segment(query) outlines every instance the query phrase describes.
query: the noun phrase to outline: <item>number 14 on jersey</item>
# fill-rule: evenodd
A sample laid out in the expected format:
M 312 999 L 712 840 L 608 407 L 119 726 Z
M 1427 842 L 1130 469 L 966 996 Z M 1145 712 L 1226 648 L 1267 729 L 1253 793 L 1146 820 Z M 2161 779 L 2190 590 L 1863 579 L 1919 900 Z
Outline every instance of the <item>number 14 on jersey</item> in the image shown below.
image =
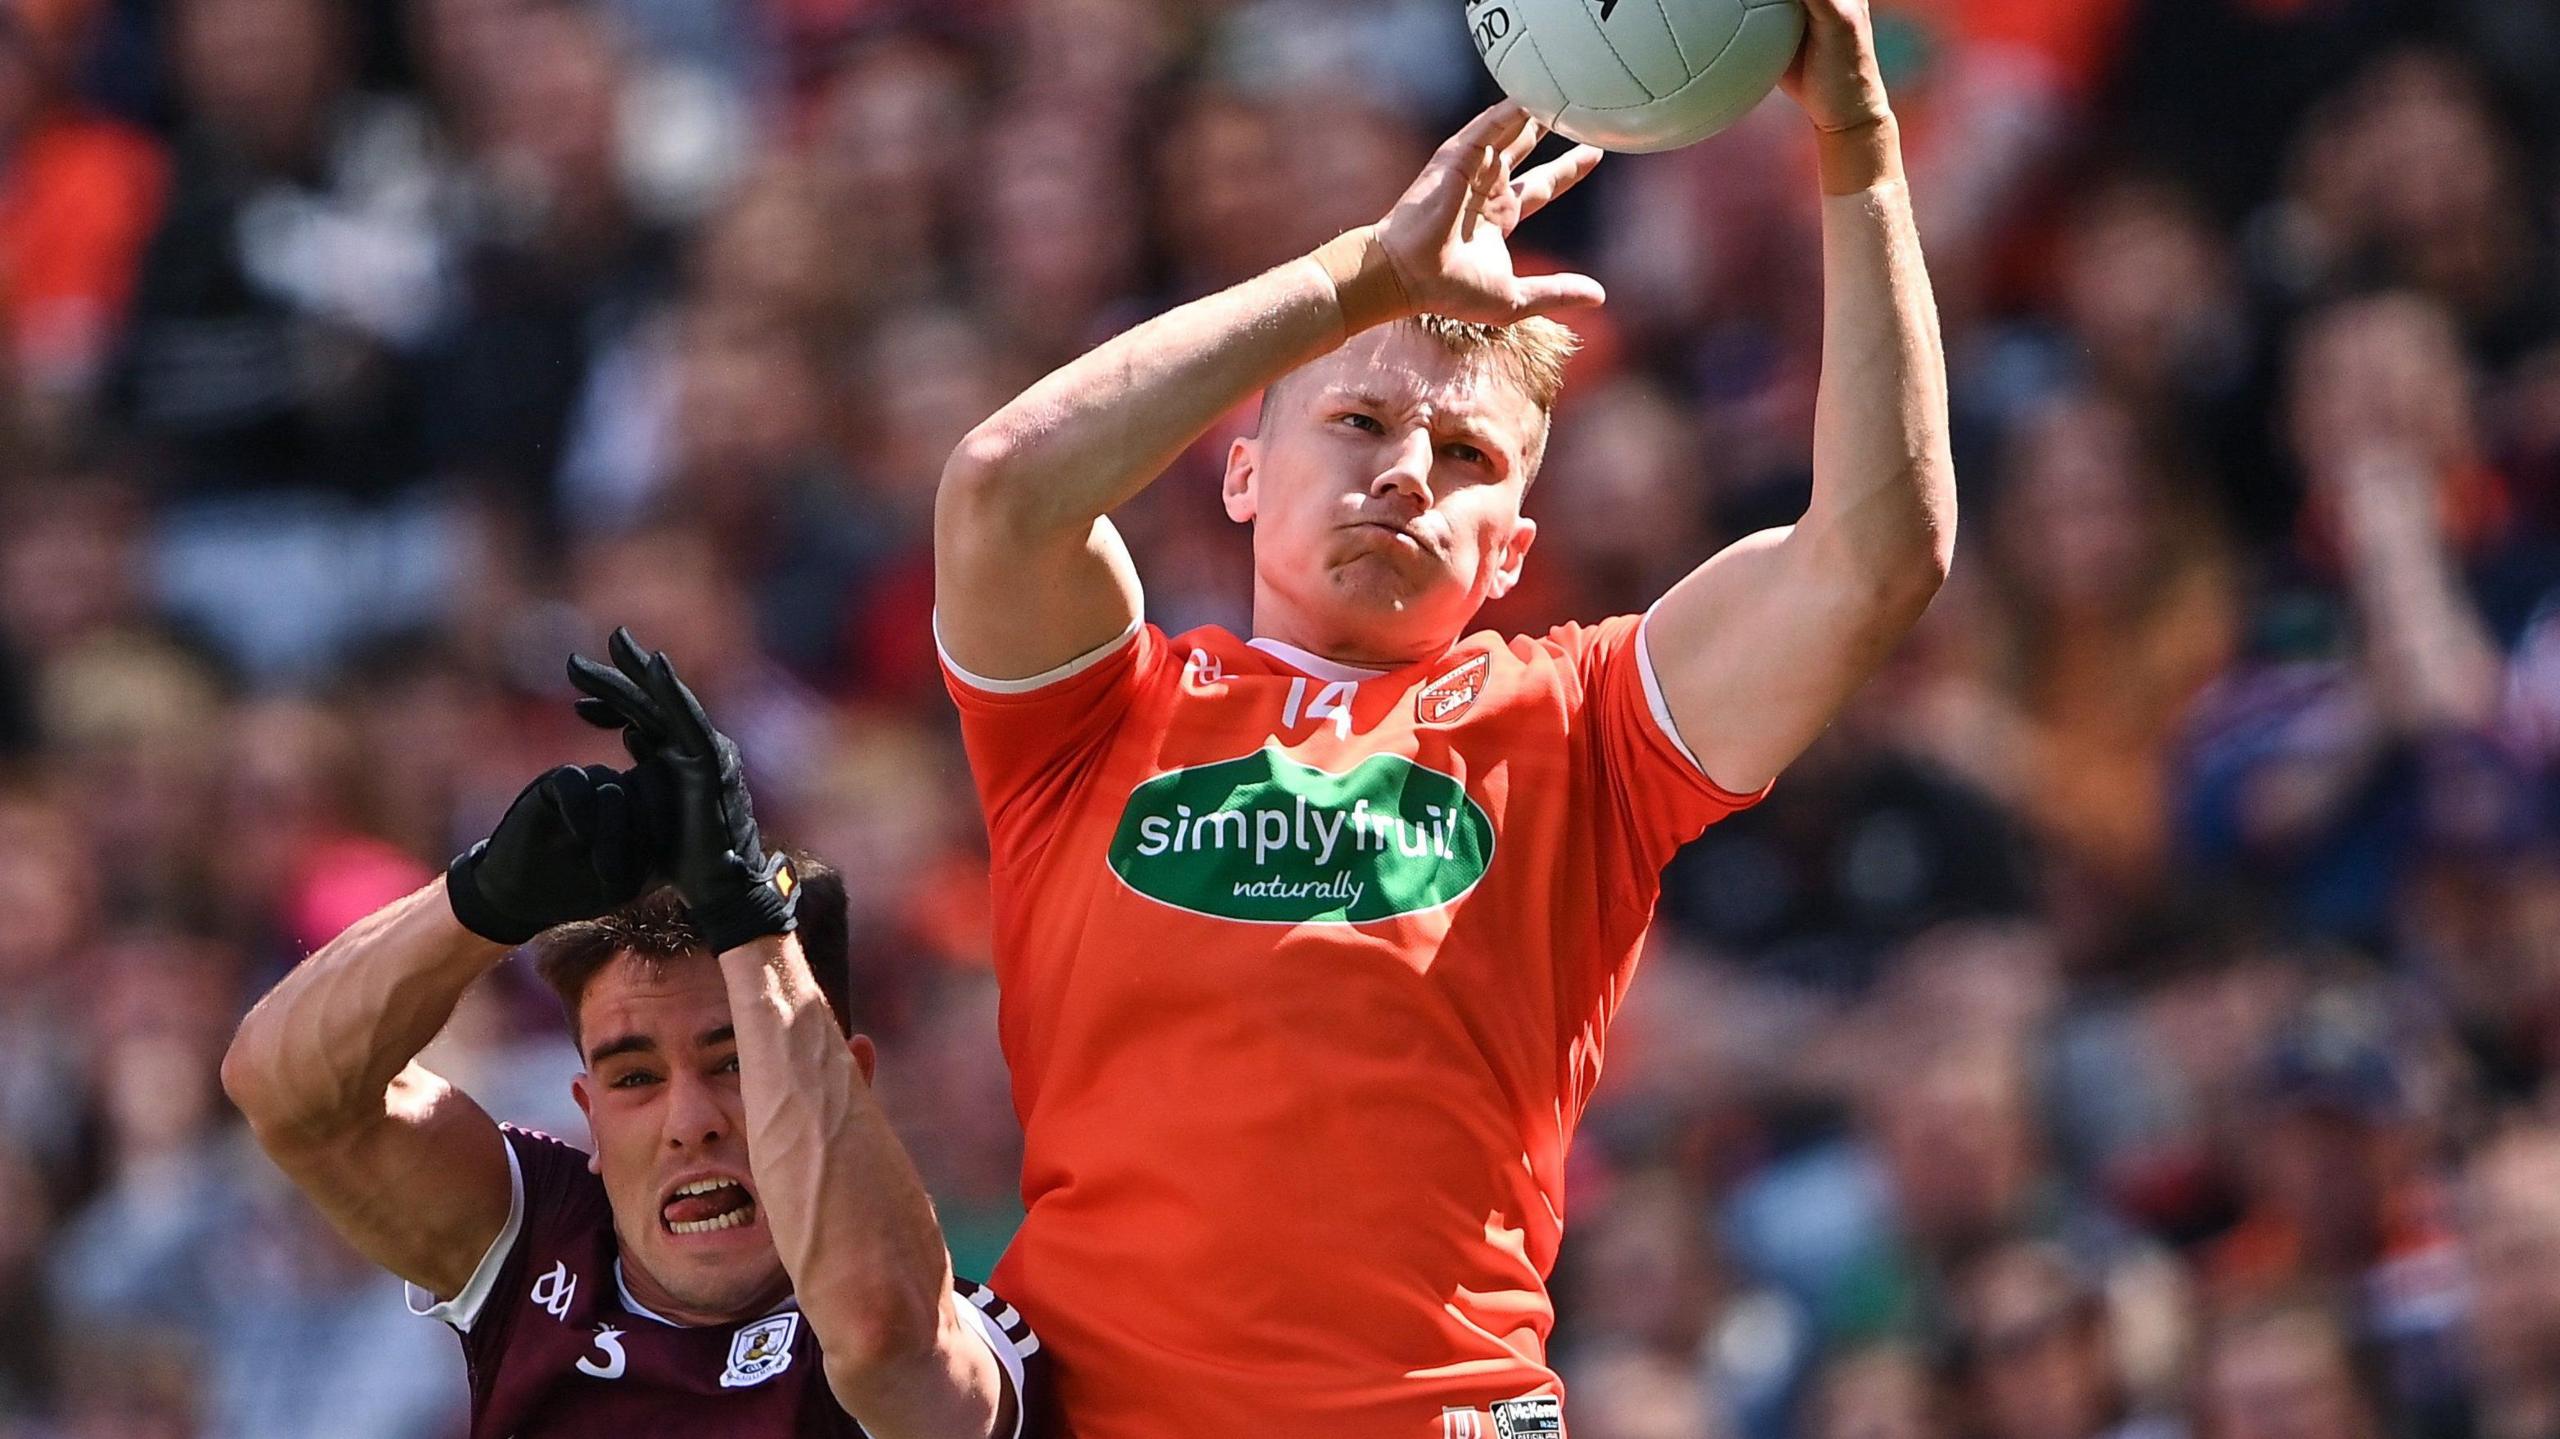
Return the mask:
M 1357 682 L 1345 681 L 1327 682 L 1310 697 L 1310 681 L 1304 676 L 1293 679 L 1284 707 L 1282 729 L 1296 730 L 1303 721 L 1332 721 L 1338 739 L 1350 739 L 1352 732 L 1352 705 L 1357 693 Z

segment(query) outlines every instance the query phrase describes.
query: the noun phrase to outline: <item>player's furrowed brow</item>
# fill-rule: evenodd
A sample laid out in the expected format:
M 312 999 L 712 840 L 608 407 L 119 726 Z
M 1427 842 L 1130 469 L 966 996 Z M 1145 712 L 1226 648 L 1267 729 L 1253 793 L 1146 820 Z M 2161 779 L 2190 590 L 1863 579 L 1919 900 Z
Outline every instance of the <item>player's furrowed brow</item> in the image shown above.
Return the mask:
M 697 1037 L 696 1044 L 698 1048 L 713 1048 L 735 1042 L 735 1032 L 733 1024 L 723 1024 L 703 1032 Z
M 588 1067 L 592 1070 L 607 1060 L 627 1054 L 640 1053 L 654 1054 L 657 1050 L 655 1042 L 647 1036 L 637 1033 L 629 1033 L 598 1044 L 591 1049 L 587 1058 Z
M 1326 403 L 1332 405 L 1348 405 L 1375 410 L 1393 409 L 1394 402 L 1372 390 L 1340 385 L 1328 386 L 1322 395 Z

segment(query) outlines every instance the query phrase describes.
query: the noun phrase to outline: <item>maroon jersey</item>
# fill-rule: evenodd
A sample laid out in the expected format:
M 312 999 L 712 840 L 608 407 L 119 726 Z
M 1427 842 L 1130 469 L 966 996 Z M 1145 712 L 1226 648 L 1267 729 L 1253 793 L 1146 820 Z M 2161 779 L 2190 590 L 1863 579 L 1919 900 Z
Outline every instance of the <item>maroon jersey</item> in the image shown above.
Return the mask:
M 701 1439 L 705 1436 L 819 1436 L 823 1439 L 863 1439 L 866 1431 L 837 1404 L 823 1371 L 819 1339 L 792 1301 L 761 1317 L 716 1326 L 688 1327 L 659 1317 L 634 1300 L 623 1281 L 618 1242 L 604 1188 L 581 1150 L 539 1134 L 502 1126 L 515 1190 L 509 1220 L 460 1296 L 420 1308 L 423 1291 L 410 1290 L 413 1311 L 445 1321 L 459 1333 L 469 1366 L 473 1439 Z M 1012 1394 L 1015 1439 L 1041 1390 L 1039 1342 L 1020 1315 L 982 1286 L 960 1279 L 953 1302 L 993 1351 Z

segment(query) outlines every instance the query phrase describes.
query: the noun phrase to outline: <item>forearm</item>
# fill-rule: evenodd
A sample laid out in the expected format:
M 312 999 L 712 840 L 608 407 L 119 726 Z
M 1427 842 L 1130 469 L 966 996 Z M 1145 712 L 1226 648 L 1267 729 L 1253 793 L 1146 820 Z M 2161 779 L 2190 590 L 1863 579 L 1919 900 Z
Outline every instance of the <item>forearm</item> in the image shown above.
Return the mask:
M 955 456 L 944 486 L 1019 518 L 1038 531 L 1079 531 L 1136 496 L 1221 417 L 1283 375 L 1340 344 L 1349 334 L 1395 312 L 1395 286 L 1381 254 L 1359 234 L 1320 251 L 1330 262 L 1307 256 L 1139 325 L 1047 376 L 972 432 Z
M 1935 304 L 1901 167 L 1895 122 L 1889 117 L 1865 127 L 1821 136 L 1825 314 L 1823 359 L 1813 436 L 1813 496 L 1800 532 L 1830 557 L 1880 585 L 1908 583 L 1932 593 L 1951 559 L 1956 519 L 1945 362 Z
M 951 1264 L 931 1202 L 819 991 L 795 936 L 762 939 L 721 956 L 737 1037 L 751 1164 L 761 1207 L 801 1307 L 826 1346 L 831 1381 L 867 1427 L 880 1434 L 986 1432 L 996 1398 L 993 1388 L 931 1380 L 950 1325 Z
M 2433 478 L 2417 463 L 2379 454 L 2358 456 L 2350 463 L 2374 467 L 2349 481 L 2344 512 L 2347 555 L 2357 606 L 2365 621 L 2367 661 L 2378 679 L 2377 694 L 2403 730 L 2479 729 L 2493 718 L 2502 669 L 2494 644 L 2465 593 L 2458 567 L 2433 518 Z
M 227 1092 L 269 1142 L 326 1138 L 383 1118 L 390 1084 L 444 1026 L 470 985 L 507 956 L 506 948 L 472 934 L 454 918 L 441 879 L 359 921 L 282 980 L 245 1018 L 223 1062 L 222 1077 Z

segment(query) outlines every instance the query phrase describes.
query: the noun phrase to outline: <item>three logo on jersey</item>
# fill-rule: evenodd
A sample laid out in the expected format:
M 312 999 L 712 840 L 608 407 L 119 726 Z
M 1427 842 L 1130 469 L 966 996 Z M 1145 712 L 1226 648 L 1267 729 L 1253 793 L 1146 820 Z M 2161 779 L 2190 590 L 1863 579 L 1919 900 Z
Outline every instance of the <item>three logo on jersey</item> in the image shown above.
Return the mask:
M 723 1389 L 758 1385 L 787 1370 L 791 1366 L 801 1315 L 793 1311 L 770 1316 L 740 1327 L 733 1336 L 726 1366 L 719 1379 Z M 527 1298 L 558 1322 L 566 1323 L 580 1282 L 563 1260 L 533 1282 Z M 597 1324 L 593 1354 L 579 1358 L 575 1366 L 579 1372 L 601 1380 L 620 1379 L 627 1370 L 627 1358 L 622 1341 L 623 1331 L 608 1324 Z

